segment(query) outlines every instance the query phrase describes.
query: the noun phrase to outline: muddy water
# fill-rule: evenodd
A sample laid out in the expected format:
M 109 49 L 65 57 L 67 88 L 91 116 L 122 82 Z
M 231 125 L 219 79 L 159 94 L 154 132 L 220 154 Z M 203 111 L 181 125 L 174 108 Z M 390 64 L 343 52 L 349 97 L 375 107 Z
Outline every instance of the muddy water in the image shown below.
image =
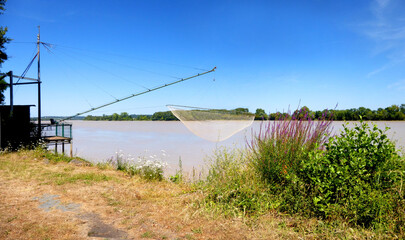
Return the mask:
M 218 143 L 208 141 L 198 137 L 192 133 L 180 122 L 130 121 L 132 122 L 120 121 L 72 121 L 73 125 L 73 154 L 79 156 L 94 162 L 102 162 L 116 155 L 116 152 L 120 151 L 125 155 L 130 155 L 133 157 L 158 158 L 167 162 L 169 166 L 167 171 L 174 172 L 178 164 L 179 158 L 181 158 L 184 168 L 189 170 L 193 167 L 200 168 L 204 163 L 206 158 L 211 155 L 216 148 L 223 147 L 233 148 L 236 147 L 246 147 L 246 143 L 251 137 L 252 133 L 259 130 L 261 122 L 254 122 L 251 127 L 245 129 L 226 140 Z M 375 122 L 379 128 L 385 128 L 386 125 L 391 128 L 388 133 L 390 138 L 397 142 L 397 146 L 405 148 L 405 121 L 401 122 Z M 343 122 L 333 122 L 334 133 L 338 133 L 342 128 Z

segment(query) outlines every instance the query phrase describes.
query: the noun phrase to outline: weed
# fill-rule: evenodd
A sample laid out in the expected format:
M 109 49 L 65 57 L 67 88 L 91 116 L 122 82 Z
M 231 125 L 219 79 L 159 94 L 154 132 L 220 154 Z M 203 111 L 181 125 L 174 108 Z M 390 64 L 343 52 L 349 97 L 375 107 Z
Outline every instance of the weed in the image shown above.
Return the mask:
M 186 234 L 185 237 L 186 239 L 191 240 L 195 238 L 190 234 Z
M 183 174 L 182 161 L 180 156 L 179 158 L 179 168 L 180 169 L 176 170 L 176 174 L 173 176 L 171 176 L 169 177 L 170 181 L 174 182 L 175 183 L 179 183 L 183 182 Z M 194 168 L 193 169 L 194 171 Z
M 191 231 L 196 234 L 201 234 L 202 232 L 201 228 L 195 228 L 197 229 L 192 229 Z
M 269 200 L 273 198 L 266 190 L 266 185 L 261 182 L 254 170 L 248 163 L 244 153 L 236 150 L 230 151 L 225 148 L 217 149 L 214 155 L 210 160 L 210 169 L 206 180 L 198 184 L 206 194 L 204 205 L 208 207 L 217 207 L 227 214 L 234 216 L 262 213 L 270 209 L 274 208 L 275 202 Z
M 150 231 L 148 231 L 144 232 L 141 236 L 141 238 L 154 238 L 155 236 L 155 234 L 154 233 Z

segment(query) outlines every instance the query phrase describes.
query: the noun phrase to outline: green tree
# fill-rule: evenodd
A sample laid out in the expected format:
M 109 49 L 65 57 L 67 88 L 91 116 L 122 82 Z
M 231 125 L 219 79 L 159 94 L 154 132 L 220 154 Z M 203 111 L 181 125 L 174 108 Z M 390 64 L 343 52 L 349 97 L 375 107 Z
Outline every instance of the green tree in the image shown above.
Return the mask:
M 128 121 L 132 120 L 132 117 L 130 116 L 129 115 L 127 112 L 122 112 L 119 117 L 119 120 L 124 121 Z
M 315 113 L 311 111 L 310 110 L 307 106 L 303 106 L 300 110 L 295 110 L 293 114 L 293 117 L 297 119 L 302 119 L 307 120 L 309 118 L 314 119 L 315 115 Z
M 167 111 L 165 112 L 155 112 L 152 116 L 152 120 L 155 121 L 171 121 L 175 120 L 174 121 L 178 120 L 172 113 L 171 111 Z
M 258 108 L 257 110 L 256 108 L 255 116 L 255 120 L 268 120 L 269 117 L 268 116 L 265 112 L 266 111 L 260 108 Z
M 400 107 L 396 105 L 391 105 L 391 106 L 386 108 L 385 110 L 388 112 L 389 118 L 388 120 L 404 120 L 405 116 L 404 115 L 401 111 Z
M 5 52 L 5 44 L 11 41 L 11 39 L 6 37 L 5 35 L 7 32 L 7 27 L 0 26 L 0 68 L 4 61 L 8 59 L 8 57 L 6 53 Z M 0 103 L 3 103 L 5 98 L 4 94 L 3 93 L 7 88 L 8 87 L 6 82 L 5 81 L 5 80 L 3 75 L 1 78 L 0 76 Z M 0 0 L 0 15 L 3 14 L 3 13 L 5 9 L 4 7 L 5 3 L 6 0 Z M 1 70 L 0 72 L 1 74 Z
M 119 119 L 119 115 L 117 113 L 113 113 L 112 116 L 112 120 L 114 121 L 118 121 Z
M 248 108 L 237 108 L 233 110 L 236 114 L 246 113 L 250 113 L 249 112 Z

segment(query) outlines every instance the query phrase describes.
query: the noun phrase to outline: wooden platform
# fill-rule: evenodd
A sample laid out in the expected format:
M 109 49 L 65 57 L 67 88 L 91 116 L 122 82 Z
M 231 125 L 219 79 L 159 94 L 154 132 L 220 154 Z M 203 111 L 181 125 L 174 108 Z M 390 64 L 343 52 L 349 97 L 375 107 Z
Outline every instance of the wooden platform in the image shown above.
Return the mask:
M 46 137 L 42 138 L 45 140 L 43 141 L 50 142 L 71 142 L 72 139 L 70 138 L 58 136 L 49 136 L 51 137 Z
M 46 143 L 50 144 L 54 144 L 55 146 L 55 153 L 57 153 L 58 145 L 60 144 L 62 148 L 62 153 L 65 154 L 65 143 L 70 144 L 70 157 L 73 157 L 72 152 L 72 138 L 57 136 L 49 136 L 47 137 L 43 137 L 43 139 Z

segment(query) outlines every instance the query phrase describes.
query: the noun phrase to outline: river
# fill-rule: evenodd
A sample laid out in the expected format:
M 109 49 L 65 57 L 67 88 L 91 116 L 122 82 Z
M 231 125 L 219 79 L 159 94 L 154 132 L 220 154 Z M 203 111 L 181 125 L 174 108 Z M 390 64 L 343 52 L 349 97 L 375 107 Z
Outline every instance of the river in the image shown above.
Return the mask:
M 196 136 L 192 133 L 179 121 L 74 121 L 70 121 L 73 125 L 73 154 L 91 161 L 95 163 L 100 162 L 105 162 L 106 160 L 116 156 L 118 151 L 126 156 L 159 159 L 168 163 L 167 172 L 171 173 L 175 171 L 181 158 L 184 170 L 189 170 L 194 167 L 200 169 L 206 161 L 207 157 L 212 156 L 215 149 L 223 147 L 230 148 L 241 148 L 246 147 L 246 143 L 251 137 L 253 132 L 258 132 L 262 121 L 256 121 L 249 127 L 243 130 L 226 140 L 218 143 L 205 140 Z M 388 132 L 388 136 L 397 143 L 398 148 L 405 148 L 405 121 L 395 121 L 391 122 L 376 122 L 377 126 L 382 129 L 386 126 L 391 128 Z M 334 133 L 338 133 L 342 128 L 343 122 L 337 122 L 332 123 Z M 353 126 L 354 122 L 350 122 L 349 125 Z

